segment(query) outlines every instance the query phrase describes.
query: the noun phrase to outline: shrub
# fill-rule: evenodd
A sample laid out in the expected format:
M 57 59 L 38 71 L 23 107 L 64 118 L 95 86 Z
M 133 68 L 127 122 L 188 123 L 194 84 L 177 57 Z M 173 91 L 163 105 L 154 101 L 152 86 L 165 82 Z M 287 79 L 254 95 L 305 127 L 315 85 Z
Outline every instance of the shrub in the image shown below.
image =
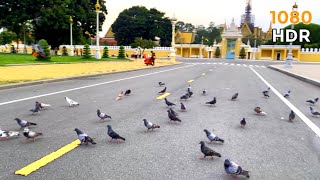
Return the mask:
M 217 47 L 215 53 L 215 57 L 218 58 L 221 56 L 221 52 L 219 47 Z
M 16 50 L 13 44 L 10 49 L 10 53 L 15 54 L 18 52 Z
M 243 59 L 245 58 L 246 54 L 245 49 L 243 48 L 241 48 L 239 55 L 240 58 Z
M 67 48 L 64 46 L 63 45 L 62 52 L 62 56 L 68 56 Z
M 37 47 L 38 45 L 38 52 L 37 59 L 42 60 L 50 60 L 51 58 L 50 53 L 49 46 L 46 40 L 43 39 L 39 40 Z
M 123 46 L 121 45 L 119 49 L 118 58 L 123 59 L 125 58 L 125 50 Z
M 91 58 L 91 53 L 90 46 L 87 44 L 85 44 L 84 47 L 83 58 L 84 58 L 88 59 Z
M 103 54 L 103 58 L 109 58 L 108 49 L 108 47 L 105 47 L 104 50 Z

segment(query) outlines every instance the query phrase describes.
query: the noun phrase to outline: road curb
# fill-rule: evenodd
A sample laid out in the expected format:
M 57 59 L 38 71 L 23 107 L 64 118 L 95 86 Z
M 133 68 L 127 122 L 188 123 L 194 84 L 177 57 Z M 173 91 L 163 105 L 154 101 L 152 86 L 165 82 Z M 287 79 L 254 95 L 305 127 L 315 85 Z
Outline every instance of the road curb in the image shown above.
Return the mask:
M 267 67 L 276 71 L 280 72 L 292 77 L 296 78 L 305 82 L 307 82 L 316 86 L 320 87 L 320 82 L 316 80 L 300 75 L 296 74 L 293 73 L 285 70 L 283 70 L 279 68 L 271 66 L 269 66 Z
M 50 79 L 33 81 L 28 82 L 16 83 L 4 85 L 0 85 L 0 90 L 10 89 L 15 88 L 29 86 L 42 84 L 49 83 L 65 81 L 70 80 L 85 78 L 92 77 L 100 76 L 105 75 L 122 73 L 127 72 L 132 72 L 142 70 L 151 69 L 155 69 L 163 67 L 171 66 L 175 66 L 183 64 L 184 63 L 180 63 L 176 64 L 168 65 L 152 67 L 148 68 L 144 68 L 128 70 L 121 71 L 109 72 L 93 74 L 88 74 L 84 75 L 67 77 L 63 78 Z

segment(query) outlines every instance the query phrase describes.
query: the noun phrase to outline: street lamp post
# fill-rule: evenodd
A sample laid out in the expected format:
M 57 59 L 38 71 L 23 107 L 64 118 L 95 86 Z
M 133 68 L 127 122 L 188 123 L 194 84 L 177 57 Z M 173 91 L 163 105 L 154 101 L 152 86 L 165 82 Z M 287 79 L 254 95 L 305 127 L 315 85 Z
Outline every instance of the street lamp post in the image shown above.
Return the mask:
M 257 59 L 256 58 L 256 37 L 254 43 L 254 47 L 253 60 Z
M 175 53 L 175 27 L 177 20 L 178 19 L 174 16 L 169 20 L 171 20 L 172 26 L 172 37 L 171 48 L 170 52 L 171 52 L 169 56 L 170 56 L 170 60 L 175 61 L 176 54 Z
M 27 54 L 26 42 L 25 31 L 25 23 L 24 25 L 24 54 Z
M 101 57 L 99 45 L 99 13 L 101 13 L 100 9 L 101 7 L 99 3 L 99 0 L 97 0 L 96 3 L 95 7 L 96 9 L 96 24 L 97 22 L 96 27 L 96 47 L 97 45 L 96 49 L 95 58 L 97 59 L 101 59 Z
M 73 40 L 72 32 L 72 28 L 73 22 L 72 16 L 69 17 L 70 29 L 70 51 L 69 56 L 74 56 Z
M 287 56 L 286 61 L 285 67 L 290 68 L 292 68 L 293 55 L 292 51 L 292 47 L 293 43 L 291 42 L 290 41 L 289 47 L 289 51 Z M 295 1 L 295 3 L 292 7 L 293 12 L 294 11 L 297 11 L 298 7 L 298 5 L 296 3 Z M 294 24 L 291 24 L 291 29 L 294 29 Z M 292 33 L 291 32 L 290 37 L 291 39 L 292 37 L 291 38 Z
M 202 51 L 203 41 L 203 37 L 202 35 L 201 40 L 200 53 L 200 58 L 202 59 L 203 58 Z

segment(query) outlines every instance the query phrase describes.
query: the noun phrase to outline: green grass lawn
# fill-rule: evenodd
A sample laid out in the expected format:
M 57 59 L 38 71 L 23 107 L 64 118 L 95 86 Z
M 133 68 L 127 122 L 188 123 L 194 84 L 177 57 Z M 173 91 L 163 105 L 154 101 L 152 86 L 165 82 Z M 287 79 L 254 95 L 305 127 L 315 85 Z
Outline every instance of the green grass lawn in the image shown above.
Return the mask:
M 38 59 L 30 54 L 24 55 L 26 54 L 16 54 L 0 53 L 0 66 L 2 66 L 12 64 L 24 64 L 43 63 L 71 63 L 90 62 L 95 62 L 100 61 L 98 62 L 105 61 L 131 61 L 128 59 L 106 58 L 100 59 L 101 60 L 96 60 L 94 57 L 90 59 L 83 59 L 82 57 L 78 56 L 72 56 L 74 57 L 68 56 L 52 56 L 50 61 L 44 61 L 36 60 Z

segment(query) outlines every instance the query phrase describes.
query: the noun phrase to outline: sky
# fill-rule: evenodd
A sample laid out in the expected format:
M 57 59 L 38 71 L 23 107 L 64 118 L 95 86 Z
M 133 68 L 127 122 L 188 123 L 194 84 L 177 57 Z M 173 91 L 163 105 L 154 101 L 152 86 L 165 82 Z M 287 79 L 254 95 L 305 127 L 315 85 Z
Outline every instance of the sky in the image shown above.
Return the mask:
M 208 26 L 209 23 L 213 21 L 217 25 L 222 24 L 226 21 L 228 26 L 234 17 L 235 23 L 239 26 L 242 14 L 245 12 L 246 0 L 197 0 L 199 1 L 191 0 L 119 0 L 106 0 L 106 5 L 108 12 L 106 19 L 103 25 L 103 30 L 102 34 L 104 35 L 118 16 L 120 12 L 133 6 L 144 6 L 148 8 L 155 8 L 160 11 L 165 13 L 165 17 L 172 17 L 174 14 L 178 20 L 187 23 L 191 23 L 195 25 L 201 25 Z M 290 12 L 295 1 L 298 5 L 298 11 L 302 13 L 302 12 L 307 10 L 311 12 L 313 17 L 312 19 L 312 23 L 320 24 L 320 0 L 252 0 L 252 12 L 255 16 L 255 26 L 259 26 L 265 30 L 269 28 L 271 17 L 270 11 L 274 11 L 278 12 L 283 10 Z M 273 25 L 275 29 L 283 26 L 278 23 Z

